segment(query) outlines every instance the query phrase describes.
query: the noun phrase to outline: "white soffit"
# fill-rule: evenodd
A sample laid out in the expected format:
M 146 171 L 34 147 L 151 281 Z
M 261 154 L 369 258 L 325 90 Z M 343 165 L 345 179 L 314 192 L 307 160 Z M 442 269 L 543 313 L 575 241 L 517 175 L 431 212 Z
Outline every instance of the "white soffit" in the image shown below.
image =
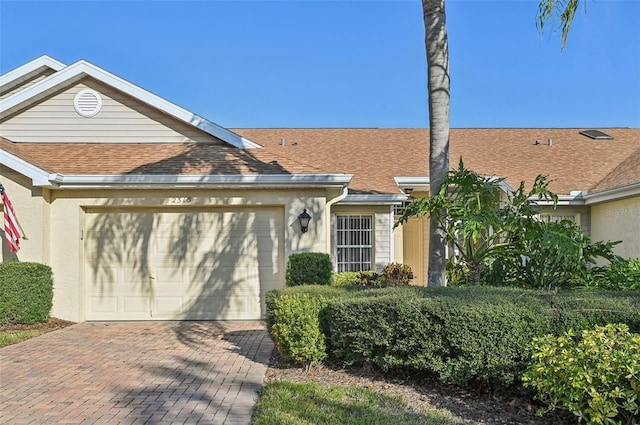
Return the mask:
M 260 145 L 210 121 L 172 103 L 127 81 L 84 60 L 81 60 L 60 70 L 39 82 L 20 91 L 0 101 L 0 115 L 8 115 L 43 97 L 59 88 L 71 85 L 88 76 L 127 94 L 149 105 L 182 121 L 198 128 L 216 137 L 233 146 L 244 149 L 261 148 Z

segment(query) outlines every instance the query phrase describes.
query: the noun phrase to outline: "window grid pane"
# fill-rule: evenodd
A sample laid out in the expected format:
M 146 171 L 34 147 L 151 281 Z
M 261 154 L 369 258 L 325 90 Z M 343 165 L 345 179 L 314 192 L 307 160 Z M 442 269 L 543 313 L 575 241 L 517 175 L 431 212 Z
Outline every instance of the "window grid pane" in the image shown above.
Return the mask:
M 372 250 L 373 252 L 372 239 L 373 232 L 372 225 L 373 221 L 371 216 L 337 216 L 337 233 L 336 242 L 338 271 L 363 271 L 372 269 Z

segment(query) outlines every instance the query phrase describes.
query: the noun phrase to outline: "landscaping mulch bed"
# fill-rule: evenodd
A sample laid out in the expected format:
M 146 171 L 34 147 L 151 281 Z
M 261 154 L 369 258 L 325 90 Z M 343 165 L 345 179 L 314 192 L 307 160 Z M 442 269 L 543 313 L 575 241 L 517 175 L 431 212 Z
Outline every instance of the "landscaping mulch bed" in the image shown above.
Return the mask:
M 5 324 L 0 326 L 0 332 L 5 331 L 39 330 L 46 332 L 51 331 L 75 324 L 75 322 L 68 321 L 56 318 L 50 318 L 47 322 L 43 323 L 29 324 Z
M 577 417 L 567 411 L 559 410 L 548 413 L 541 417 L 535 416 L 535 411 L 541 406 L 518 394 L 489 395 L 484 389 L 470 390 L 444 384 L 432 379 L 403 376 L 388 377 L 377 371 L 365 368 L 345 370 L 330 366 L 321 366 L 308 372 L 303 368 L 295 366 L 281 357 L 277 350 L 274 350 L 266 374 L 265 383 L 283 380 L 298 382 L 312 382 L 330 385 L 345 385 L 365 387 L 389 395 L 401 396 L 409 406 L 417 412 L 424 412 L 428 410 L 438 410 L 451 415 L 456 423 L 467 425 L 554 425 L 577 424 Z

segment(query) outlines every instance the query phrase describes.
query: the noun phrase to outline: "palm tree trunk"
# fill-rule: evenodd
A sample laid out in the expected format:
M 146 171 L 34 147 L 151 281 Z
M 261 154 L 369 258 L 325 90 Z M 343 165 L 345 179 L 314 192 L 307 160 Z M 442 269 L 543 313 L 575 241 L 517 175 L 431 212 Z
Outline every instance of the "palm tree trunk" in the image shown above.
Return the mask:
M 428 71 L 428 90 L 430 141 L 429 164 L 430 190 L 431 194 L 438 193 L 449 170 L 450 85 L 448 44 L 446 28 L 445 0 L 422 0 L 423 8 Z M 440 225 L 434 213 L 430 217 L 429 257 L 428 274 L 428 286 L 446 286 L 445 270 L 446 262 L 446 254 L 445 250 L 446 242 L 444 229 Z

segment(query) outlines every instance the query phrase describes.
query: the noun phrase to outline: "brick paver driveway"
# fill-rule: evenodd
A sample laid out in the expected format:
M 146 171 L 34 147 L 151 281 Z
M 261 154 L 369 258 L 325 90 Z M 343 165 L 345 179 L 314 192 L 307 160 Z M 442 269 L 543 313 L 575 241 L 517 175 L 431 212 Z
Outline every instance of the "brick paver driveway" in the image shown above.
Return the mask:
M 249 424 L 257 392 L 262 386 L 272 344 L 263 324 L 259 322 L 135 322 L 131 323 L 81 323 L 17 344 L 0 349 L 0 424 Z

